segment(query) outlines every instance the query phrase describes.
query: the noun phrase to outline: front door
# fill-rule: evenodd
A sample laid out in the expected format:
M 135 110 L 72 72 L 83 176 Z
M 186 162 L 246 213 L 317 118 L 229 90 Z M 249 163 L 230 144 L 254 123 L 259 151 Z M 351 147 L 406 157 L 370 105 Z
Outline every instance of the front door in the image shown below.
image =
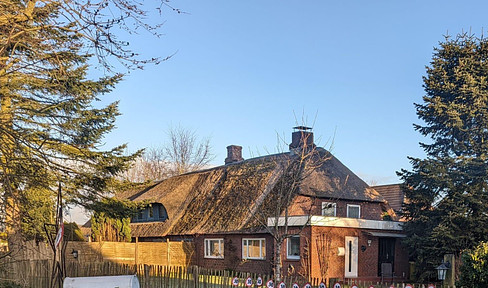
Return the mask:
M 396 238 L 379 238 L 378 269 L 378 276 L 391 277 L 394 271 L 394 264 L 395 246 Z
M 353 278 L 358 277 L 358 237 L 345 236 L 345 278 Z

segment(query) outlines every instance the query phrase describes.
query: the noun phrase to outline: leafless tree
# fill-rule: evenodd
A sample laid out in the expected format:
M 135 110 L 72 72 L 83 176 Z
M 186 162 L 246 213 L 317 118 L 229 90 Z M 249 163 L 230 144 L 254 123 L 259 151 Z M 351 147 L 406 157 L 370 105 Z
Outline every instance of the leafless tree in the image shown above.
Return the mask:
M 180 126 L 173 126 L 168 129 L 167 134 L 169 141 L 163 147 L 163 154 L 165 158 L 170 164 L 170 175 L 179 175 L 185 173 L 199 170 L 208 166 L 214 158 L 214 156 L 211 151 L 210 138 L 208 137 L 199 140 L 194 130 Z
M 284 154 L 284 139 L 278 135 L 279 142 L 278 147 L 280 153 L 266 157 L 266 159 L 271 159 L 274 171 L 267 185 L 272 187 L 268 195 L 256 200 L 263 202 L 252 206 L 255 208 L 249 211 L 260 227 L 266 230 L 272 237 L 274 241 L 274 255 L 273 259 L 274 275 L 275 280 L 279 282 L 284 275 L 282 259 L 281 255 L 283 247 L 287 239 L 301 233 L 308 224 L 316 203 L 313 196 L 307 197 L 299 197 L 300 187 L 304 181 L 308 177 L 325 163 L 331 156 L 330 152 L 322 148 L 316 147 L 313 141 L 313 134 L 302 129 L 299 141 L 290 146 L 290 151 Z M 290 223 L 291 216 L 296 216 L 293 211 L 290 211 L 292 206 L 301 210 L 300 216 L 308 216 L 308 220 L 302 223 Z M 249 175 L 244 175 L 243 178 L 247 178 L 252 181 L 254 171 L 250 170 Z M 301 129 L 307 127 L 296 127 Z
M 210 162 L 215 158 L 211 151 L 210 137 L 199 139 L 194 130 L 180 126 L 171 127 L 166 131 L 168 139 L 166 143 L 159 147 L 147 149 L 141 157 L 136 160 L 131 169 L 123 173 L 121 177 L 126 180 L 134 182 L 158 181 L 170 177 L 202 169 L 209 166 Z
M 124 180 L 135 183 L 139 183 L 153 181 L 159 181 L 167 178 L 171 176 L 169 168 L 170 164 L 166 161 L 161 148 L 149 148 L 138 158 L 134 162 L 131 168 L 121 174 L 120 177 Z

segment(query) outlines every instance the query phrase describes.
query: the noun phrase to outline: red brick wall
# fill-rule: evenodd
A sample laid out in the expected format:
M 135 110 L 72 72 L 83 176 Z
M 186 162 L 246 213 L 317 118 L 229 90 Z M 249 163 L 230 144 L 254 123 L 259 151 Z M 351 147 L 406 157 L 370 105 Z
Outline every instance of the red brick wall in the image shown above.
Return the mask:
M 311 213 L 311 215 L 321 215 L 322 202 L 327 202 L 336 203 L 336 217 L 347 217 L 347 204 L 360 205 L 360 219 L 378 220 L 382 220 L 382 214 L 385 210 L 382 203 L 374 202 L 366 202 L 347 200 L 343 200 L 335 199 L 337 200 L 323 199 L 313 199 L 307 196 L 299 195 L 294 201 L 289 210 L 289 216 L 305 215 L 309 215 L 309 210 Z
M 316 226 L 312 228 L 312 251 L 311 256 L 312 270 L 311 272 L 313 277 L 322 277 L 319 264 L 318 242 L 315 239 L 322 234 L 331 237 L 331 249 L 329 255 L 329 268 L 327 272 L 327 278 L 344 278 L 345 256 L 338 256 L 337 251 L 337 247 L 345 247 L 345 236 L 351 236 L 358 237 L 359 256 L 358 257 L 358 278 L 364 280 L 379 280 L 378 273 L 378 258 L 379 238 L 365 234 L 362 229 L 346 228 L 318 227 Z M 395 246 L 395 271 L 396 279 L 405 279 L 408 275 L 408 255 L 406 250 L 401 244 L 401 240 L 397 238 Z M 365 252 L 361 251 L 361 245 L 366 247 Z M 367 241 L 372 240 L 371 244 L 369 247 Z
M 366 234 L 364 230 L 353 228 L 321 227 L 315 226 L 313 227 L 306 227 L 302 230 L 297 228 L 290 228 L 289 234 L 300 234 L 300 259 L 287 259 L 287 241 L 283 242 L 281 253 L 283 266 L 283 275 L 290 273 L 296 275 L 309 275 L 319 278 L 344 278 L 345 256 L 338 256 L 338 247 L 345 247 L 345 236 L 351 236 L 358 237 L 358 280 L 365 280 L 377 281 L 381 279 L 378 275 L 378 260 L 379 238 Z M 229 269 L 246 272 L 268 274 L 273 274 L 273 255 L 274 243 L 270 234 L 241 235 L 237 234 L 216 234 L 214 235 L 200 235 L 195 238 L 195 254 L 196 264 L 202 267 L 214 269 Z M 242 238 L 266 238 L 266 260 L 242 260 Z M 408 276 L 409 265 L 407 252 L 401 243 L 401 239 L 397 237 L 395 247 L 395 263 L 394 269 L 397 280 L 405 280 Z M 224 259 L 214 259 L 204 258 L 204 239 L 216 239 L 219 238 L 224 239 Z M 320 253 L 320 246 L 326 246 L 330 240 L 330 247 L 327 253 Z M 327 275 L 321 269 L 321 263 L 328 266 Z M 362 245 L 366 248 L 364 253 L 361 249 Z M 372 241 L 368 247 L 368 240 Z
M 198 235 L 195 239 L 195 256 L 196 262 L 195 264 L 201 267 L 213 269 L 231 269 L 235 271 L 249 272 L 253 273 L 272 274 L 272 263 L 274 244 L 272 239 L 269 234 L 218 234 L 212 235 Z M 262 260 L 242 260 L 242 238 L 266 238 L 266 259 Z M 204 239 L 218 239 L 216 238 L 224 239 L 224 259 L 213 259 L 204 257 Z

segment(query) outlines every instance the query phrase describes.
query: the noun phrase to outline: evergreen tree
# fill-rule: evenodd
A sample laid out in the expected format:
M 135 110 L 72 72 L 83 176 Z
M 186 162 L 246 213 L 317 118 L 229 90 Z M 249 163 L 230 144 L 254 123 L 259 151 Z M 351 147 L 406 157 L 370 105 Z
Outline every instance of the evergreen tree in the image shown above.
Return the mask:
M 65 199 L 92 208 L 110 187 L 114 175 L 127 168 L 131 160 L 139 155 L 123 155 L 124 145 L 106 150 L 99 149 L 104 135 L 113 129 L 115 118 L 119 114 L 116 102 L 104 106 L 97 102 L 100 96 L 110 91 L 122 78 L 122 74 L 112 73 L 114 66 L 107 60 L 111 57 L 120 61 L 130 68 L 140 67 L 146 63 L 160 61 L 159 59 L 139 60 L 136 54 L 129 50 L 128 43 L 118 38 L 113 33 L 117 27 L 132 31 L 132 27 L 143 27 L 150 31 L 154 28 L 143 23 L 145 14 L 138 3 L 127 0 L 94 1 L 56 0 L 0 0 L 0 200 L 3 204 L 4 219 L 9 235 L 17 234 L 22 228 L 29 233 L 38 233 L 42 221 L 50 219 L 46 212 L 55 203 L 48 200 L 56 193 L 57 182 L 62 182 Z M 89 62 L 94 55 L 107 70 L 104 77 L 93 79 L 89 77 Z M 35 202 L 36 197 L 42 197 L 44 202 Z
M 459 257 L 463 250 L 472 248 L 482 241 L 488 241 L 488 40 L 465 34 L 453 38 L 447 37 L 435 50 L 424 80 L 425 95 L 422 104 L 415 104 L 418 117 L 426 124 L 413 126 L 423 135 L 431 139 L 430 143 L 420 143 L 426 154 L 426 159 L 409 158 L 412 164 L 412 171 L 402 170 L 399 174 L 403 180 L 407 201 L 404 207 L 404 215 L 407 221 L 404 227 L 408 235 L 406 242 L 416 261 L 420 278 L 428 277 L 428 272 L 441 263 L 442 255 L 446 253 L 453 253 Z

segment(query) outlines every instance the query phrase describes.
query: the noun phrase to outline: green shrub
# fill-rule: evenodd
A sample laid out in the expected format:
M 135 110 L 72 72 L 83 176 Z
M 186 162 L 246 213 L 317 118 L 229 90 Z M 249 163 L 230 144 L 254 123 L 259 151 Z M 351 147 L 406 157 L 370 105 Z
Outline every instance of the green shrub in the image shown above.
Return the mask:
M 460 277 L 457 286 L 461 287 L 478 288 L 484 288 L 488 287 L 488 242 L 482 242 L 473 250 L 467 252 L 463 254 L 463 263 L 460 269 Z

